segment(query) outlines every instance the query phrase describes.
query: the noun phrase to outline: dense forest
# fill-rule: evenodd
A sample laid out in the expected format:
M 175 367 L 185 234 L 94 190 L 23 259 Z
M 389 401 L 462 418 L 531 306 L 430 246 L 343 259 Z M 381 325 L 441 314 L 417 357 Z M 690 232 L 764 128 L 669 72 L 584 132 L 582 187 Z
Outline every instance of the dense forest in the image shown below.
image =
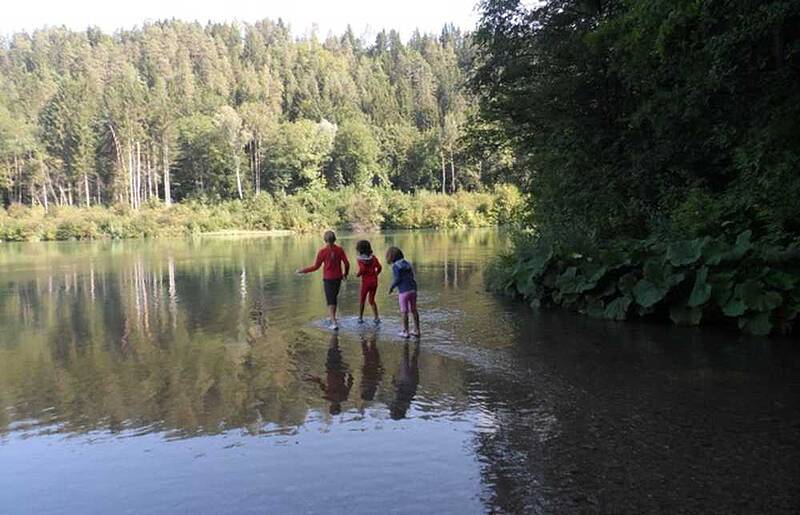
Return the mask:
M 0 43 L 0 194 L 4 205 L 64 206 L 123 205 L 136 209 L 153 200 L 168 204 L 185 200 L 210 202 L 251 197 L 260 193 L 287 194 L 322 187 L 391 187 L 408 193 L 424 189 L 450 193 L 496 183 L 514 162 L 509 152 L 468 145 L 463 135 L 476 106 L 465 84 L 473 58 L 470 37 L 447 25 L 438 36 L 416 33 L 405 43 L 395 31 L 381 31 L 371 43 L 358 40 L 351 31 L 321 40 L 315 35 L 296 39 L 285 24 L 266 20 L 252 24 L 206 24 L 164 21 L 109 35 L 92 28 L 81 33 L 57 27 L 15 34 Z
M 605 318 L 622 319 L 632 316 L 668 317 L 677 323 L 696 325 L 703 320 L 737 320 L 740 328 L 753 333 L 791 332 L 800 311 L 800 29 L 800 2 L 789 0 L 680 1 L 668 0 L 553 0 L 537 3 L 514 0 L 483 0 L 481 22 L 473 37 L 477 62 L 472 84 L 481 104 L 481 125 L 472 132 L 489 148 L 493 144 L 511 145 L 521 165 L 520 183 L 529 195 L 528 223 L 515 252 L 496 268 L 495 286 L 527 299 L 533 305 L 558 305 Z

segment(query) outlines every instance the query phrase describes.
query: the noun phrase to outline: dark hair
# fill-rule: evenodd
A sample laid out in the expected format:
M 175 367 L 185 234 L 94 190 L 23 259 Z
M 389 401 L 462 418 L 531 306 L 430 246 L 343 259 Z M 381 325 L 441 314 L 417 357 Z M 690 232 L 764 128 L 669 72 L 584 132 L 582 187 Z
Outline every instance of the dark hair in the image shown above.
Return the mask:
M 387 248 L 386 257 L 386 261 L 391 264 L 399 260 L 404 259 L 404 255 L 401 249 L 395 246 Z
M 325 242 L 329 244 L 333 244 L 336 240 L 336 236 L 334 232 L 330 230 L 325 232 L 323 238 Z
M 367 240 L 359 240 L 356 245 L 356 249 L 359 254 L 366 256 L 371 256 L 373 253 L 370 242 Z

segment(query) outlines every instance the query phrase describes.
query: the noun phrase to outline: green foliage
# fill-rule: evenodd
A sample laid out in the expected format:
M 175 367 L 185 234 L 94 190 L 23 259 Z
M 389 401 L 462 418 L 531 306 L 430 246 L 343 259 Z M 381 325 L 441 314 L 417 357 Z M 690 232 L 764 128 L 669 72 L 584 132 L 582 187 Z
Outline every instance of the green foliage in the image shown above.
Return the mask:
M 141 28 L 105 35 L 92 28 L 84 33 L 61 28 L 45 28 L 0 39 L 0 205 L 109 205 L 125 203 L 136 209 L 153 200 L 218 202 L 253 197 L 262 192 L 294 194 L 303 189 L 389 186 L 408 192 L 428 189 L 440 191 L 477 190 L 506 180 L 495 173 L 487 180 L 494 159 L 463 144 L 464 125 L 475 104 L 464 85 L 472 54 L 470 37 L 449 26 L 438 35 L 416 33 L 405 43 L 396 31 L 380 31 L 373 43 L 356 39 L 351 31 L 321 40 L 314 36 L 295 38 L 283 23 L 263 20 L 253 24 L 196 24 L 172 20 L 144 24 Z M 299 223 L 300 207 L 289 202 L 287 218 Z M 446 160 L 449 184 L 443 184 L 441 169 Z
M 349 187 L 334 191 L 322 188 L 299 192 L 293 195 L 278 194 L 274 196 L 264 193 L 241 201 L 235 200 L 218 203 L 186 202 L 169 206 L 153 203 L 135 211 L 125 206 L 80 208 L 66 206 L 53 208 L 46 213 L 42 207 L 32 208 L 16 204 L 7 209 L 0 208 L 0 241 L 20 241 L 114 239 L 164 237 L 229 230 L 292 230 L 301 232 L 336 227 L 361 232 L 386 229 L 443 228 L 457 228 L 491 226 L 508 222 L 495 214 L 507 209 L 514 211 L 518 207 L 509 203 L 509 198 L 516 198 L 512 187 L 502 188 L 503 194 L 460 192 L 452 196 L 424 192 L 408 194 L 384 188 L 358 188 Z
M 357 119 L 345 121 L 338 129 L 333 144 L 328 175 L 328 184 L 334 187 L 340 187 L 348 184 L 360 187 L 368 187 L 374 184 L 388 184 L 386 174 L 379 164 L 379 147 L 370 129 L 364 122 Z
M 709 0 L 700 2 L 667 0 L 549 1 L 485 0 L 480 3 L 482 17 L 475 35 L 477 58 L 472 84 L 482 106 L 470 133 L 477 147 L 496 150 L 504 143 L 514 148 L 524 170 L 518 182 L 529 194 L 538 231 L 555 240 L 565 234 L 583 233 L 600 242 L 665 234 L 676 244 L 669 257 L 675 266 L 686 266 L 699 258 L 698 251 L 679 241 L 706 236 L 732 236 L 749 227 L 757 238 L 769 238 L 785 244 L 800 231 L 800 95 L 797 71 L 800 67 L 800 2 L 781 0 Z
M 789 333 L 795 330 L 800 296 L 800 245 L 776 246 L 765 240 L 754 242 L 747 231 L 733 239 L 705 237 L 672 242 L 656 240 L 627 240 L 577 252 L 573 249 L 541 238 L 519 240 L 514 254 L 502 256 L 490 268 L 486 281 L 491 289 L 522 298 L 528 303 L 537 307 L 560 306 L 593 316 L 615 320 L 623 320 L 632 316 L 667 319 L 678 325 L 698 325 L 702 322 L 723 322 L 734 319 L 741 330 L 752 334 L 763 335 L 775 332 Z

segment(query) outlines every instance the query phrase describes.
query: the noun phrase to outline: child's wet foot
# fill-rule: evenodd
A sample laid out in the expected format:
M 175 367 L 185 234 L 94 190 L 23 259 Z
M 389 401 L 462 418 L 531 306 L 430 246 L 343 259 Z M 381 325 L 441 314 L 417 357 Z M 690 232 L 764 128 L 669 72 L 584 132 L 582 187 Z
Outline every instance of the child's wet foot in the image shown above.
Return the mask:
M 334 322 L 331 325 L 331 329 L 335 331 L 338 331 L 339 329 L 338 323 Z
M 401 331 L 398 333 L 400 337 L 405 338 L 409 338 L 410 336 L 408 332 L 404 331 Z
M 381 323 L 381 319 L 380 318 L 376 318 L 375 317 L 374 322 L 376 325 Z
M 419 338 L 421 337 L 421 333 L 418 331 L 412 331 L 410 334 L 410 336 L 415 338 Z
M 358 324 L 363 324 L 364 322 L 363 318 L 359 318 L 358 320 Z

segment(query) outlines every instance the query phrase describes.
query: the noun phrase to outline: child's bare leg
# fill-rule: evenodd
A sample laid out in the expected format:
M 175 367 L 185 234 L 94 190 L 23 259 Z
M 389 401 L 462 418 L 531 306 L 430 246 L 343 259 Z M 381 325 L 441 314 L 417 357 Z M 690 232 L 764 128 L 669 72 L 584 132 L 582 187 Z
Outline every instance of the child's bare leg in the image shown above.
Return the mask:
M 337 324 L 337 320 L 336 316 L 337 306 L 335 305 L 330 305 L 328 306 L 329 310 L 329 314 L 330 320 L 332 324 Z
M 409 329 L 409 319 L 408 312 L 406 311 L 404 312 L 403 313 L 403 327 L 405 332 L 408 333 Z
M 371 307 L 374 315 L 374 319 L 377 320 L 379 319 L 379 314 L 377 304 L 374 300 L 371 303 Z
M 361 302 L 363 303 L 360 303 L 359 314 L 359 321 L 363 321 L 363 316 L 365 308 L 365 303 Z
M 413 319 L 414 319 L 415 332 L 416 336 L 421 334 L 420 330 L 420 326 L 419 315 L 418 311 L 416 308 L 412 310 Z

